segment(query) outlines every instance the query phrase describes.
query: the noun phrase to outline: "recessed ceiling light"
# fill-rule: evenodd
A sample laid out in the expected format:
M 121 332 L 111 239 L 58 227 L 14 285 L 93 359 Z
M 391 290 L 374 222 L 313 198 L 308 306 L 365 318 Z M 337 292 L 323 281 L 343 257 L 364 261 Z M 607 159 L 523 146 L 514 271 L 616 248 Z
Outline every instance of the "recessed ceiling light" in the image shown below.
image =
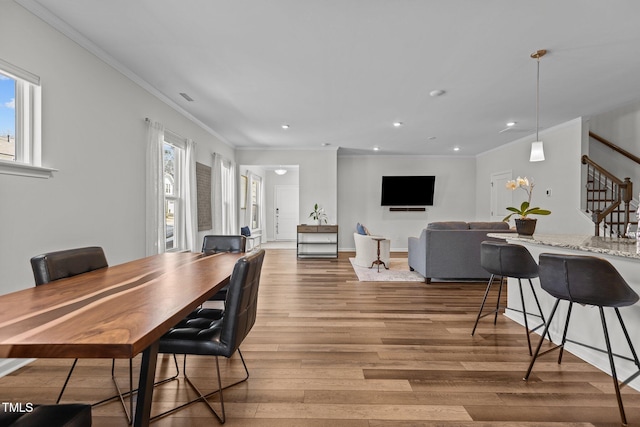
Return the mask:
M 393 126 L 396 127 L 400 127 L 404 124 L 401 122 L 397 121 L 393 123 Z
M 436 136 L 431 136 L 427 137 L 427 140 L 432 141 L 430 140 L 435 140 L 436 138 Z
M 381 149 L 379 147 L 375 146 L 374 148 L 373 146 L 373 151 L 378 151 Z
M 457 146 L 452 149 L 455 151 L 460 151 L 460 147 L 457 147 Z
M 444 90 L 438 89 L 430 92 L 429 95 L 432 97 L 437 97 L 442 95 L 446 92 Z
M 506 123 L 507 128 L 508 127 L 512 127 L 515 126 L 517 122 L 513 121 Z
M 327 143 L 325 142 L 320 145 L 324 147 L 326 146 L 329 146 L 330 144 L 331 143 Z
M 291 127 L 287 124 L 283 124 L 281 127 L 283 128 L 281 129 L 288 129 Z

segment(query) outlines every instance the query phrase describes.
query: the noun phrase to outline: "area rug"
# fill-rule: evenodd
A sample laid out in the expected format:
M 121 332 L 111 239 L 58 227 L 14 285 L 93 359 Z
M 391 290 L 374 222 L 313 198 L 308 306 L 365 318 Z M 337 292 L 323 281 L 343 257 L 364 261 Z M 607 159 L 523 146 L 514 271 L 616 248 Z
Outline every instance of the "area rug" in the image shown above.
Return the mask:
M 414 271 L 410 271 L 407 262 L 407 258 L 391 258 L 388 266 L 389 270 L 384 269 L 381 265 L 379 272 L 376 265 L 375 267 L 370 269 L 367 267 L 361 267 L 354 264 L 354 258 L 349 258 L 353 268 L 360 281 L 376 281 L 413 282 L 417 281 L 421 282 L 425 280 L 421 275 Z

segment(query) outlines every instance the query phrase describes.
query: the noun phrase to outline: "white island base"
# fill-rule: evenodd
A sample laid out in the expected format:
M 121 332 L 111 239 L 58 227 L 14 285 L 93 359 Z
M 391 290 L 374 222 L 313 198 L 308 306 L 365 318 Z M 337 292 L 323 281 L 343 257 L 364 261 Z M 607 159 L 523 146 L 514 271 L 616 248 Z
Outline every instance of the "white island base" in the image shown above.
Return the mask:
M 636 249 L 636 241 L 627 239 L 576 235 L 536 235 L 529 237 L 503 233 L 492 233 L 488 236 L 502 238 L 511 243 L 524 245 L 537 262 L 541 253 L 549 253 L 594 256 L 605 259 L 615 266 L 621 275 L 636 292 L 640 295 L 640 257 Z M 604 353 L 569 341 L 565 344 L 565 351 L 568 351 L 605 372 L 611 374 L 599 313 L 597 307 L 574 304 L 567 336 L 568 340 L 579 342 L 588 346 L 604 350 Z M 605 312 L 613 353 L 628 357 L 632 357 L 614 310 L 606 307 Z M 632 306 L 620 308 L 620 312 L 636 351 L 640 353 L 640 303 Z M 522 310 L 517 279 L 509 278 L 508 283 L 507 305 L 510 309 L 505 310 L 505 315 L 524 326 L 523 314 L 513 310 Z M 555 344 L 561 343 L 568 306 L 568 301 L 561 301 L 549 330 Z M 619 357 L 614 358 L 619 381 L 624 381 L 639 370 L 634 363 Z M 556 299 L 540 288 L 538 278 L 532 280 L 544 314 L 548 318 Z M 530 313 L 537 313 L 534 299 L 528 286 L 523 286 L 525 302 Z M 557 351 L 541 357 L 540 361 L 557 360 L 558 355 Z M 628 385 L 640 391 L 640 378 L 635 378 Z M 539 338 L 534 338 L 531 346 L 537 346 Z M 543 333 L 543 327 L 535 331 L 539 336 Z M 607 283 L 602 283 L 604 293 Z

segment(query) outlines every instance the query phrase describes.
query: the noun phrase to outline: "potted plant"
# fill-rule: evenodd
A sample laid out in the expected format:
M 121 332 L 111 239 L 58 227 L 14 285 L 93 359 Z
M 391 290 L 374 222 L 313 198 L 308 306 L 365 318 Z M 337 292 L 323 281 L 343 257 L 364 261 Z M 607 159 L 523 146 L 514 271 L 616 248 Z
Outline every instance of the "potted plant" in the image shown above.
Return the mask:
M 503 219 L 507 223 L 514 214 L 520 216 L 514 220 L 518 234 L 531 236 L 534 233 L 537 220 L 533 218 L 529 218 L 529 215 L 549 215 L 551 211 L 537 207 L 531 207 L 532 192 L 535 185 L 533 179 L 523 178 L 519 176 L 516 180 L 507 181 L 506 188 L 512 190 L 519 188 L 523 189 L 527 193 L 528 199 L 522 203 L 519 208 L 513 207 L 507 207 L 507 210 L 512 212 Z
M 322 222 L 323 220 L 326 225 L 327 221 L 327 216 L 322 207 L 321 209 L 317 203 L 316 203 L 312 212 L 310 213 L 309 217 L 317 221 L 319 226 Z

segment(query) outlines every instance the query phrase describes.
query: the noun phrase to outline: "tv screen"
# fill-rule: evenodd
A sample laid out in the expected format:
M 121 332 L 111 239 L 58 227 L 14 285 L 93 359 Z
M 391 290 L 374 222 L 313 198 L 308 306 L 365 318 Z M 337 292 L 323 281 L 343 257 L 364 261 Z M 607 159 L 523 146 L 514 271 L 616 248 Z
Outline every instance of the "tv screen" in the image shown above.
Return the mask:
M 435 176 L 382 176 L 382 185 L 381 206 L 429 206 L 433 205 L 433 201 L 435 182 Z

